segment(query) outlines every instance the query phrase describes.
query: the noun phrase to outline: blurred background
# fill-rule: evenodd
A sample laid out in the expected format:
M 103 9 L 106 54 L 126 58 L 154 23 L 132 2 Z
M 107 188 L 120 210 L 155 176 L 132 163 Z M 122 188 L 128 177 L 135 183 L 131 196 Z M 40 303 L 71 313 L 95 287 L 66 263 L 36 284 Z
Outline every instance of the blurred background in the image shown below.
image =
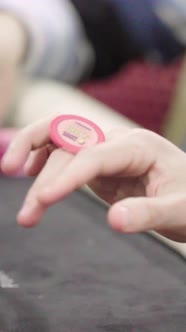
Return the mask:
M 164 0 L 160 1 L 144 0 L 94 0 L 91 5 L 90 0 L 34 0 L 29 3 L 19 0 L 0 0 L 0 115 L 1 127 L 0 136 L 1 156 L 17 129 L 50 114 L 63 113 L 86 113 L 88 109 L 92 113 L 96 113 L 100 126 L 103 121 L 112 123 L 113 119 L 136 126 L 140 126 L 154 131 L 166 137 L 183 148 L 186 144 L 186 64 L 184 52 L 186 41 L 186 5 L 184 1 L 178 0 Z

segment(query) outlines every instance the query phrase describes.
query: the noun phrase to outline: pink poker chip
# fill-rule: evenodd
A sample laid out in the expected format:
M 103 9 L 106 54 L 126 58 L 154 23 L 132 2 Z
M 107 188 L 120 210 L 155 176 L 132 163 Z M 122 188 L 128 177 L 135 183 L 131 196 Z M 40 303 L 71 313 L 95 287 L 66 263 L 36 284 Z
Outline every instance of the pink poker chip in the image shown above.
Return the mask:
M 50 126 L 50 137 L 52 141 L 56 146 L 60 147 L 69 152 L 75 154 L 82 150 L 105 141 L 105 137 L 102 131 L 96 124 L 89 120 L 85 118 L 79 116 L 73 115 L 63 115 L 58 117 L 53 120 Z

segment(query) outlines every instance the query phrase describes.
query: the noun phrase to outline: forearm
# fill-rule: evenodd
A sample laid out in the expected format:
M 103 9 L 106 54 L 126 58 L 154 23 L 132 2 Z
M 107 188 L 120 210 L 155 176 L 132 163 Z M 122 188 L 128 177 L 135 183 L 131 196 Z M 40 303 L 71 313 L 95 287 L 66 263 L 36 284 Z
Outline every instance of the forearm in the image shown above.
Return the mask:
M 0 124 L 1 127 L 7 116 L 8 110 L 11 104 L 15 89 L 17 76 L 19 69 L 20 64 L 23 59 L 26 40 L 25 39 L 25 35 L 23 31 L 22 27 L 14 16 L 10 15 L 0 12 L 0 83 L 1 89 Z
M 50 116 L 54 116 L 64 114 L 73 114 L 85 117 L 95 122 L 106 133 L 119 127 L 137 127 L 137 125 L 133 123 L 123 116 L 113 111 L 108 107 L 87 96 L 75 88 L 69 86 L 48 82 L 42 83 L 43 82 L 24 86 L 24 90 L 22 91 L 22 95 L 17 106 L 17 111 L 14 117 L 14 123 L 11 124 L 20 127 L 24 127 L 32 123 Z
M 13 16 L 12 15 L 8 15 L 4 12 L 0 12 L 0 51 L 1 49 L 0 56 L 0 65 L 1 71 L 8 66 L 16 66 L 20 64 L 23 59 L 24 55 L 24 51 L 26 46 L 26 37 L 21 25 L 17 19 Z

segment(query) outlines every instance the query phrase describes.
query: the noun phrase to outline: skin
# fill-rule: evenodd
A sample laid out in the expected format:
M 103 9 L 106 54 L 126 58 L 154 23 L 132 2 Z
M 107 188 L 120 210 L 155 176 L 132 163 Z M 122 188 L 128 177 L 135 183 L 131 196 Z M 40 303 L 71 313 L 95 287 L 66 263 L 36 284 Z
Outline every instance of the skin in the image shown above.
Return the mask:
M 12 64 L 13 65 L 18 64 L 23 56 L 25 50 L 26 36 L 23 28 L 17 19 L 10 15 L 2 12 L 1 14 L 0 12 L 0 61 L 1 65 L 5 65 L 7 63 L 8 65 Z
M 26 175 L 37 176 L 27 195 L 22 207 L 17 216 L 18 223 L 25 227 L 31 227 L 37 225 L 48 207 L 63 199 L 71 193 L 86 184 L 101 198 L 111 205 L 108 211 L 108 223 L 115 229 L 124 233 L 138 233 L 153 230 L 170 239 L 180 242 L 186 242 L 186 154 L 168 141 L 161 137 L 149 131 L 141 129 L 119 129 L 108 134 L 105 142 L 81 152 L 75 156 L 55 147 L 51 142 L 48 135 L 51 119 L 49 118 L 26 127 L 18 134 L 10 146 L 2 162 L 2 168 L 5 174 L 10 175 L 14 174 L 24 165 Z
M 11 101 L 12 96 L 14 92 L 20 68 L 21 61 L 23 57 L 25 49 L 26 43 L 26 38 L 25 33 L 23 28 L 15 18 L 5 13 L 1 12 L 0 15 L 0 88 L 1 86 L 0 93 L 1 102 L 0 109 L 0 123 L 2 124 L 6 115 L 7 108 L 8 108 Z

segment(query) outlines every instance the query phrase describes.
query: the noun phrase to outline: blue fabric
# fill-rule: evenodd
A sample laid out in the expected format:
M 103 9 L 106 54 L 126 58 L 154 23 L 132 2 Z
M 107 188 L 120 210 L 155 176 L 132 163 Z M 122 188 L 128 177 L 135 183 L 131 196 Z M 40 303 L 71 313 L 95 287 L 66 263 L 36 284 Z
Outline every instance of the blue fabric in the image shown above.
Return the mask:
M 156 9 L 161 5 L 165 5 L 170 6 L 183 18 L 183 14 L 185 14 L 185 22 L 186 20 L 186 4 L 178 4 L 176 0 L 110 0 L 117 11 L 120 18 L 127 27 L 129 33 L 133 41 L 138 47 L 142 49 L 145 56 L 150 57 L 154 55 L 159 56 L 161 60 L 168 60 L 176 56 L 182 52 L 184 47 L 180 41 L 176 40 L 175 36 L 169 26 L 165 25 L 156 14 Z

